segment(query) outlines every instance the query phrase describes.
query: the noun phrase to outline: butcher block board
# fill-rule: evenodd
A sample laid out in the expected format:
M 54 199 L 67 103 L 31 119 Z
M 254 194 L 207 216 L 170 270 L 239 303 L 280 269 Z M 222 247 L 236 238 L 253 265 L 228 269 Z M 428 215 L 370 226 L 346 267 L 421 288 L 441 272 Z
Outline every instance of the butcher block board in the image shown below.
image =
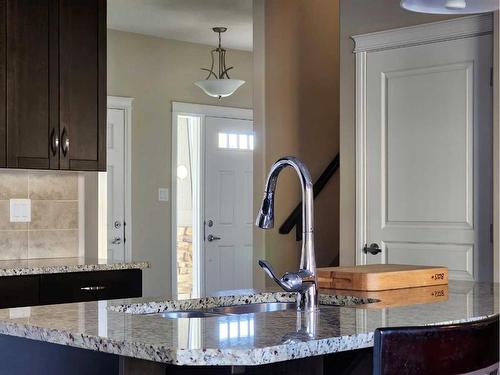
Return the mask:
M 442 285 L 448 283 L 448 271 L 447 267 L 426 266 L 387 264 L 375 264 L 371 265 L 367 265 L 347 267 L 330 267 L 317 269 L 319 288 L 370 291 L 375 291 L 419 287 L 425 286 Z

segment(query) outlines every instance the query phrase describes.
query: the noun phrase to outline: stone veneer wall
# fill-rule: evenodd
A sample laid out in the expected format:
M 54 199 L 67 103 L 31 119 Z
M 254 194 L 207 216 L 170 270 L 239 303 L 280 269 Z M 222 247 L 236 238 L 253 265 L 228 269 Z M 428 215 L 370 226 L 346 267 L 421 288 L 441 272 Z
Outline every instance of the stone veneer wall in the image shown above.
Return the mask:
M 190 297 L 192 289 L 192 227 L 177 226 L 177 290 L 179 295 Z
M 78 190 L 78 173 L 68 172 L 33 171 L 22 171 L 0 170 L 0 260 L 6 260 L 38 258 L 74 257 L 79 255 Z M 31 223 L 10 223 L 9 201 L 12 198 L 31 198 Z

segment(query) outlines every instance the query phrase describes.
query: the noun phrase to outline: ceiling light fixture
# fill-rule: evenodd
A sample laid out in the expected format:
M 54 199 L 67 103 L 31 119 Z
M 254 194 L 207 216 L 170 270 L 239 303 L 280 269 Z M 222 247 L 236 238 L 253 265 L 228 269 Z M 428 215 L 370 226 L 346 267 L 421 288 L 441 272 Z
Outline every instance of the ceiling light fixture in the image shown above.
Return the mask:
M 245 83 L 245 81 L 237 79 L 231 79 L 228 74 L 229 69 L 230 70 L 234 68 L 232 67 L 227 68 L 225 60 L 226 54 L 226 49 L 222 48 L 221 43 L 221 33 L 227 31 L 227 27 L 214 27 L 212 30 L 217 33 L 219 42 L 217 48 L 211 51 L 211 65 L 210 69 L 202 68 L 201 69 L 209 72 L 205 80 L 200 80 L 193 83 L 202 89 L 207 95 L 220 98 L 225 97 L 232 95 L 239 87 Z M 217 53 L 218 69 L 218 74 L 214 73 L 215 60 L 215 56 Z
M 491 12 L 499 9 L 499 0 L 400 0 L 401 7 L 410 11 L 422 13 L 439 14 L 470 14 Z

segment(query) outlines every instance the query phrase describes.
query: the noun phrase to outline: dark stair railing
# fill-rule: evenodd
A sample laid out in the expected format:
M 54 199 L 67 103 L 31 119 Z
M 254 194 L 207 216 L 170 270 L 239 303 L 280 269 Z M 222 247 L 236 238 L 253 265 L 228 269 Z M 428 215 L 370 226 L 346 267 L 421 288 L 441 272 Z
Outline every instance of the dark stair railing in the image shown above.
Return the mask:
M 283 223 L 279 229 L 279 234 L 288 234 L 296 226 L 296 240 L 298 241 L 302 240 L 302 202 L 300 202 L 293 211 Z M 340 164 L 340 157 L 338 152 L 334 158 L 329 164 L 320 176 L 313 186 L 313 195 L 315 199 L 320 192 L 321 192 L 328 182 L 338 169 Z

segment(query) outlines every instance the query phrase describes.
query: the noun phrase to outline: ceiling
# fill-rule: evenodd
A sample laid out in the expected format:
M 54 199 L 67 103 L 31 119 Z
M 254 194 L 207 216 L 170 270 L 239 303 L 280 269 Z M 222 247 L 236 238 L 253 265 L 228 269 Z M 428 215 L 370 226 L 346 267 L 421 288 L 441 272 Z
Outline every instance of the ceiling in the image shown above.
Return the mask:
M 150 35 L 170 39 L 212 45 L 217 45 L 217 35 L 210 29 L 215 26 L 224 26 L 229 28 L 222 38 L 223 46 L 231 49 L 252 50 L 253 25 L 252 20 L 252 0 L 107 0 L 108 8 L 108 28 L 112 29 Z

